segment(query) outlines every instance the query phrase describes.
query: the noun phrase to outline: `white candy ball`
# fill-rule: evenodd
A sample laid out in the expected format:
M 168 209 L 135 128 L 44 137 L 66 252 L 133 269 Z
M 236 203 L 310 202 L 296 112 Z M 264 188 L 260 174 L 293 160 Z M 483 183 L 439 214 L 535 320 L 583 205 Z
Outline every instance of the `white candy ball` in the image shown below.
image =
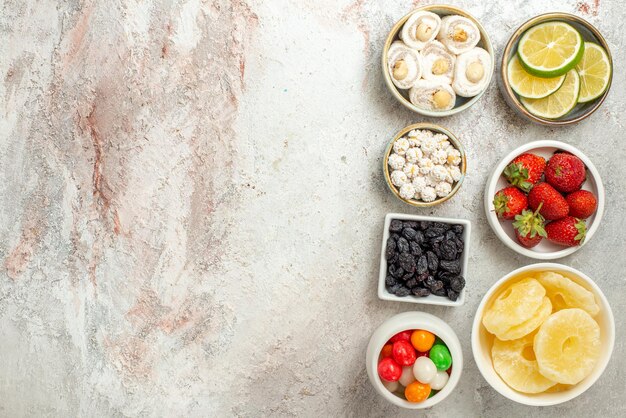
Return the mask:
M 407 139 L 403 137 L 396 140 L 393 145 L 393 149 L 396 153 L 400 155 L 404 155 L 409 148 L 410 145 L 408 139 Z
M 390 392 L 394 392 L 398 390 L 399 389 L 399 385 L 398 381 L 396 381 L 390 382 L 383 379 L 381 379 L 381 380 L 383 384 Z
M 394 170 L 400 170 L 404 167 L 405 163 L 405 159 L 404 157 L 394 153 L 389 156 L 388 161 L 388 165 Z
M 404 199 L 413 199 L 415 195 L 415 189 L 412 183 L 406 183 L 401 186 L 399 192 L 400 196 Z
M 431 389 L 436 390 L 441 390 L 446 384 L 449 378 L 448 374 L 444 371 L 438 371 L 436 375 L 430 383 Z
M 413 367 L 411 366 L 405 366 L 404 368 L 403 366 L 402 374 L 398 381 L 401 385 L 405 387 L 416 380 L 416 379 L 413 372 Z
M 418 357 L 413 366 L 413 372 L 416 379 L 421 383 L 428 384 L 436 377 L 437 373 L 437 369 L 435 365 L 431 359 L 427 357 L 423 356 L 422 357 Z
M 439 197 L 443 197 L 448 196 L 451 192 L 451 185 L 448 183 L 444 181 L 439 183 L 435 186 L 435 190 L 437 194 Z
M 431 202 L 435 200 L 436 198 L 436 192 L 434 188 L 430 186 L 426 186 L 422 191 L 420 195 L 421 195 L 421 199 L 425 202 Z
M 395 186 L 400 187 L 408 182 L 408 178 L 406 174 L 402 171 L 398 170 L 392 172 L 390 176 L 392 182 Z
M 405 157 L 406 155 L 406 160 L 411 163 L 417 163 L 422 157 L 423 159 L 423 155 L 422 151 L 418 148 L 409 148 L 406 152 Z

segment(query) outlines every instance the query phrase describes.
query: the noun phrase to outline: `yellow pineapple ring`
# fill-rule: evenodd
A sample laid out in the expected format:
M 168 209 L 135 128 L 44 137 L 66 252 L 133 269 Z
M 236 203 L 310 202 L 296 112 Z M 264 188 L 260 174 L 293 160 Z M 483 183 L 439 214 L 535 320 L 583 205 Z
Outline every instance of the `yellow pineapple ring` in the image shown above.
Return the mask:
M 533 317 L 541 306 L 546 292 L 543 286 L 535 278 L 526 278 L 508 287 L 495 299 L 491 305 L 485 312 L 482 319 L 483 324 L 488 331 L 496 336 L 504 334 L 510 329 L 527 321 Z
M 538 365 L 533 350 L 533 343 L 534 335 L 530 334 L 522 338 L 510 341 L 502 341 L 495 338 L 492 350 L 492 358 L 494 369 L 503 380 L 513 389 L 525 393 L 541 393 L 556 385 L 556 382 L 550 380 L 539 373 Z
M 594 316 L 598 313 L 600 309 L 595 299 L 594 294 L 572 280 L 560 274 L 553 272 L 542 272 L 537 278 L 540 283 L 545 287 L 547 296 L 551 299 L 554 311 L 570 308 L 579 308 L 587 311 L 590 315 Z
M 568 384 L 576 384 L 589 375 L 600 356 L 601 345 L 600 338 L 600 328 L 596 321 L 584 310 L 577 308 L 561 310 L 553 314 L 542 324 L 534 338 L 534 349 L 540 373 L 547 378 L 559 383 Z
M 506 332 L 496 335 L 497 338 L 501 340 L 513 340 L 521 338 L 533 332 L 549 317 L 552 312 L 552 305 L 548 297 L 544 297 L 541 305 L 533 317 L 522 323 L 508 329 Z

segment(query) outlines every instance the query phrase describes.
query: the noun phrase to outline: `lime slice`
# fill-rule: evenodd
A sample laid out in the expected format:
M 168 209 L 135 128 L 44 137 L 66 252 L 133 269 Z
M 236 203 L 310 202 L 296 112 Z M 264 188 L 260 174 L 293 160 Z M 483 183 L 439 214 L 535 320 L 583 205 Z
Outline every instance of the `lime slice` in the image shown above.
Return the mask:
M 512 89 L 519 95 L 526 98 L 537 99 L 543 98 L 553 93 L 559 89 L 565 80 L 565 75 L 552 78 L 543 78 L 534 76 L 528 73 L 521 65 L 516 54 L 509 62 L 507 69 L 507 77 Z
M 612 68 L 609 58 L 605 50 L 597 44 L 590 42 L 585 42 L 583 57 L 576 67 L 581 80 L 581 87 L 580 96 L 578 100 L 581 103 L 592 101 L 602 95 L 608 86 L 611 78 Z
M 578 63 L 582 57 L 584 49 L 584 44 L 581 34 L 571 26 L 563 22 L 555 21 L 538 24 L 529 29 L 521 36 L 518 46 L 518 53 L 522 66 L 532 75 L 549 78 L 564 75 Z
M 580 89 L 580 77 L 574 68 L 568 72 L 562 85 L 556 92 L 542 99 L 530 99 L 520 98 L 520 100 L 529 112 L 539 117 L 547 119 L 557 119 L 569 113 L 576 105 L 578 100 Z

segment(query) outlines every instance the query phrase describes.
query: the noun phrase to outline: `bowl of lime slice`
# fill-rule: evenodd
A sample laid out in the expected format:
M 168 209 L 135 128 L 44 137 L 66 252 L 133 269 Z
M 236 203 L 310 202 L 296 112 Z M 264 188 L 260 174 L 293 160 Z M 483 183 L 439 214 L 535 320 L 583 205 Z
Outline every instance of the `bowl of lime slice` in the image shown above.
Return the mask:
M 503 95 L 508 104 L 521 116 L 536 123 L 553 126 L 567 125 L 579 122 L 589 116 L 599 108 L 607 96 L 611 86 L 613 71 L 612 57 L 607 43 L 601 33 L 587 21 L 575 15 L 557 12 L 545 14 L 532 18 L 520 26 L 510 38 L 503 53 L 499 73 L 499 84 Z

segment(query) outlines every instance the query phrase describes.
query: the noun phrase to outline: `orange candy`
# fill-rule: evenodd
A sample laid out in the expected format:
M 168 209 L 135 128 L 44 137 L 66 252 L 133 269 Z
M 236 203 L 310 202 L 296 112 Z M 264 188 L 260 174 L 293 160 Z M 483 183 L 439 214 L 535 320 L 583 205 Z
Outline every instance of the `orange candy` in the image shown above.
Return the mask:
M 382 358 L 391 357 L 392 355 L 393 348 L 392 344 L 387 344 L 385 345 L 384 345 L 381 351 L 381 356 Z
M 416 403 L 421 402 L 425 400 L 429 397 L 431 390 L 430 384 L 424 384 L 418 381 L 416 381 L 406 386 L 405 391 L 405 396 L 407 401 Z
M 411 336 L 411 343 L 415 349 L 421 352 L 426 352 L 431 349 L 435 341 L 435 335 L 427 331 L 423 330 L 415 330 Z

